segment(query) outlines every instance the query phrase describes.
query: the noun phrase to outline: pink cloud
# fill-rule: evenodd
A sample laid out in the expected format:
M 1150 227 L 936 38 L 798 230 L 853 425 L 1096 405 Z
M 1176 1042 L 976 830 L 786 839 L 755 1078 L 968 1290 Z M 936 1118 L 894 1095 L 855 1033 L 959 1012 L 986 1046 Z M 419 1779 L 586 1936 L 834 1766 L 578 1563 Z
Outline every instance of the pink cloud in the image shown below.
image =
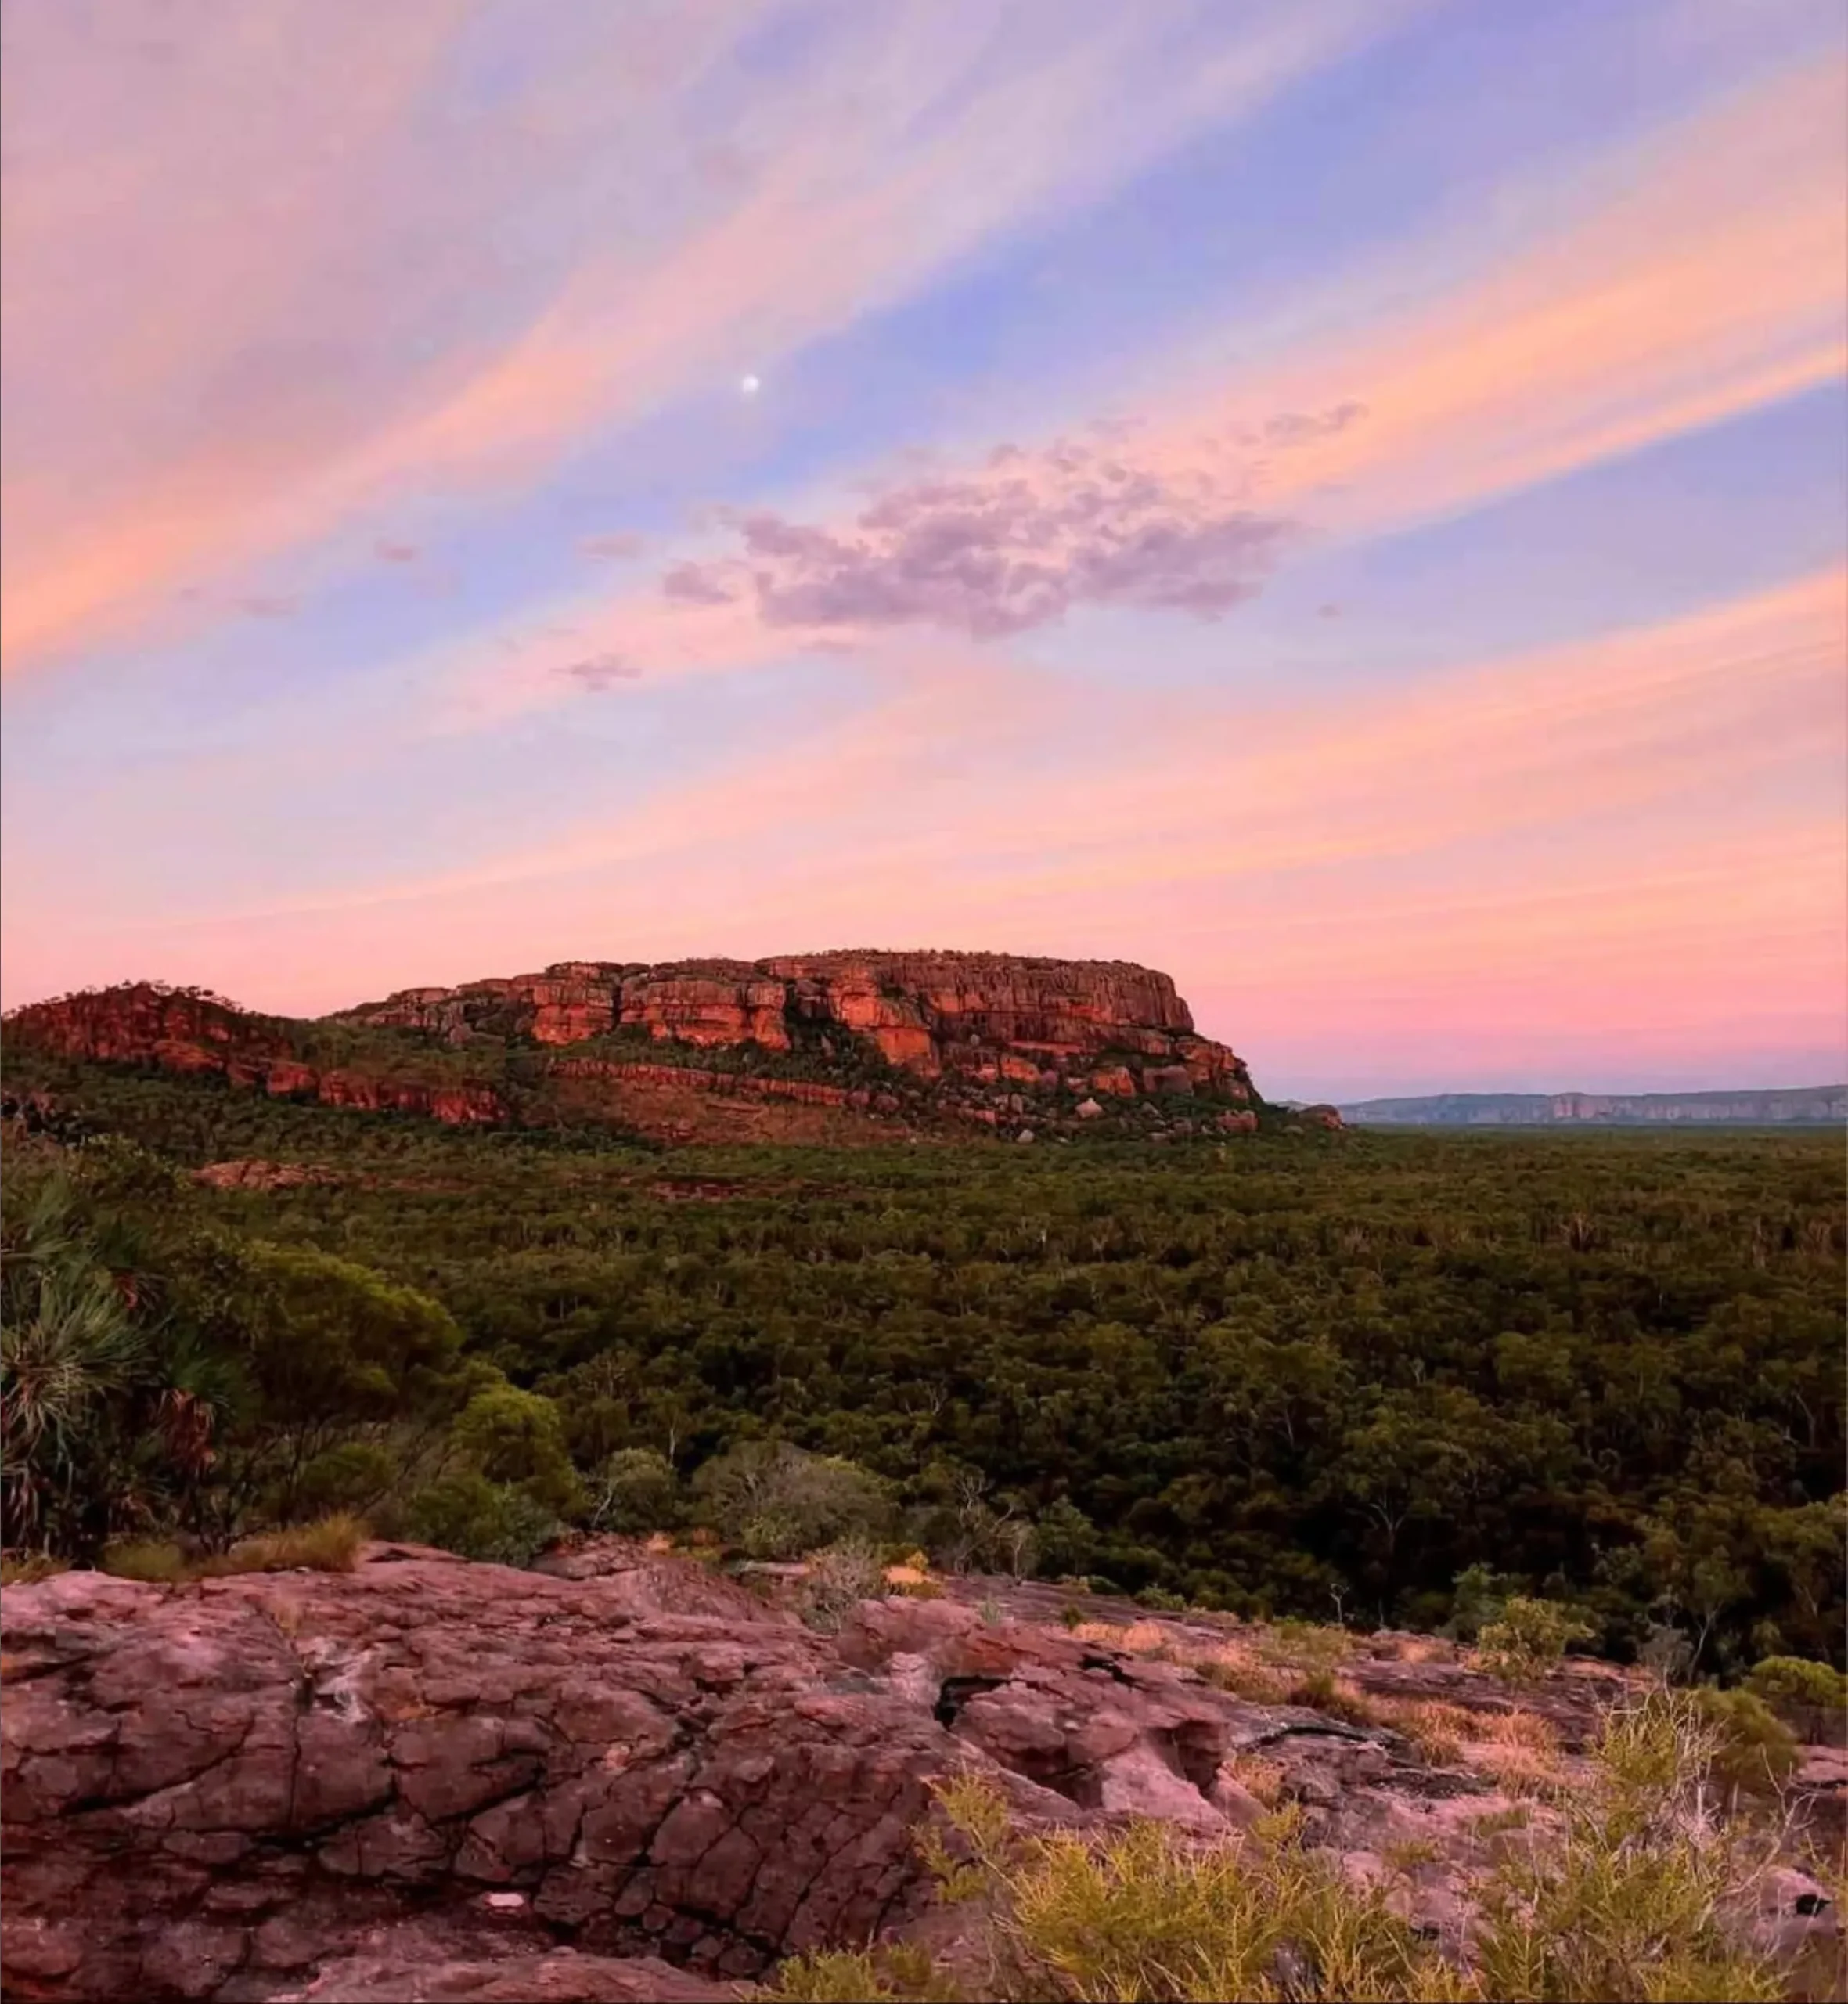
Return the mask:
M 981 640 L 1003 637 L 1059 619 L 1074 604 L 1124 605 L 1216 618 L 1254 594 L 1291 533 L 1291 524 L 1241 506 L 1245 473 L 1236 463 L 1173 481 L 1084 443 L 1060 441 L 1030 453 L 1003 445 L 989 454 L 982 474 L 960 478 L 931 475 L 888 488 L 841 529 L 802 524 L 764 510 L 739 521 L 742 555 L 703 564 L 679 564 L 663 578 L 669 597 L 708 604 L 751 593 L 765 627 L 820 630 L 926 625 Z M 1323 435 L 1313 419 L 1291 418 L 1287 438 Z

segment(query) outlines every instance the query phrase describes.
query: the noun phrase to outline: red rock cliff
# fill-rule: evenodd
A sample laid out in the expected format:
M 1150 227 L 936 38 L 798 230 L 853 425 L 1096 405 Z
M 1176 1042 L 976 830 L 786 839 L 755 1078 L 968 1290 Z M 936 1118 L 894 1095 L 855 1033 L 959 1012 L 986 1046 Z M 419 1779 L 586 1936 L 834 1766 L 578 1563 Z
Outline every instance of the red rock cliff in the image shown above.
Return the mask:
M 276 1097 L 311 1098 L 326 1105 L 407 1113 L 452 1123 L 493 1123 L 508 1118 L 508 1106 L 492 1085 L 464 1078 L 432 1080 L 303 1062 L 294 1053 L 300 1033 L 311 1026 L 250 1014 L 202 991 L 139 983 L 61 998 L 9 1012 L 4 1022 L 6 1041 L 76 1058 L 150 1065 L 172 1072 L 223 1076 L 232 1086 L 261 1089 Z
M 4 1033 L 15 1047 L 225 1077 L 232 1085 L 333 1105 L 427 1115 L 446 1122 L 495 1122 L 521 1117 L 517 1103 L 543 1107 L 552 1079 L 621 1072 L 632 1083 L 654 1069 L 621 1049 L 622 1033 L 641 1033 L 653 1043 L 716 1051 L 738 1046 L 841 1066 L 841 1084 L 809 1083 L 816 1065 L 798 1065 L 796 1078 L 747 1083 L 733 1067 L 726 1089 L 856 1108 L 867 1103 L 864 1068 L 849 1061 L 874 1052 L 912 1077 L 906 1098 L 950 1112 L 984 1104 L 1019 1112 L 1035 1094 L 1115 1099 L 1187 1094 L 1241 1106 L 1254 1098 L 1245 1064 L 1228 1047 L 1199 1036 L 1169 977 L 1133 964 L 971 953 L 838 952 L 746 962 L 711 960 L 654 965 L 611 962 L 561 962 L 534 974 L 404 991 L 315 1023 L 251 1015 L 206 993 L 139 983 L 32 1005 L 8 1015 Z M 677 1067 L 660 1083 L 718 1085 L 719 1079 Z
M 950 1068 L 1040 1083 L 1045 1073 L 1108 1091 L 1191 1091 L 1241 1102 L 1251 1096 L 1245 1064 L 1227 1047 L 1199 1036 L 1169 976 L 1130 964 L 973 953 L 838 951 L 753 961 L 703 961 L 657 965 L 596 962 L 558 963 L 537 974 L 480 981 L 453 989 L 412 989 L 344 1014 L 340 1020 L 364 1025 L 409 1028 L 462 1045 L 480 1036 L 528 1038 L 544 1046 L 567 1045 L 621 1028 L 643 1029 L 654 1039 L 712 1047 L 753 1043 L 768 1051 L 787 1051 L 804 1029 L 864 1041 L 892 1063 L 929 1079 Z

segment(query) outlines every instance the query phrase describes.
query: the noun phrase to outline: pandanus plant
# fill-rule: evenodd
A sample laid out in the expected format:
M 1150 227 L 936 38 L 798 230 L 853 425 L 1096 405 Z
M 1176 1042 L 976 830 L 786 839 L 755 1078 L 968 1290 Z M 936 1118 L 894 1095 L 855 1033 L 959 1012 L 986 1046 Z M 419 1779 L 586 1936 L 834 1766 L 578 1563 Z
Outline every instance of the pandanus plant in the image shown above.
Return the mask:
M 190 1489 L 210 1470 L 221 1391 L 207 1359 L 183 1334 L 163 1327 L 152 1281 L 129 1263 L 133 1248 L 110 1243 L 66 1176 L 56 1173 L 42 1181 L 0 1232 L 0 1523 L 7 1546 L 43 1547 L 67 1556 L 88 1556 L 110 1537 L 148 1523 L 163 1492 Z

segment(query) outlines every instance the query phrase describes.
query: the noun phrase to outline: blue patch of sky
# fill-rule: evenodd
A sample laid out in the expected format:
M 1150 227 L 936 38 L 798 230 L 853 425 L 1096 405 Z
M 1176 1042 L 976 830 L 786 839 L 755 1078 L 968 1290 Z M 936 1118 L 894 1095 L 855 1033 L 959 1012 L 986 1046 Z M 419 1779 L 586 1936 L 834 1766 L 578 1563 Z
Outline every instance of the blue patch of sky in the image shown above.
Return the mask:
M 1300 546 L 1257 598 L 1215 623 L 1122 611 L 1086 611 L 1032 643 L 1035 658 L 1082 679 L 1269 694 L 1354 689 L 1682 616 L 1717 601 L 1769 589 L 1837 560 L 1848 538 L 1847 388 L 1831 384 L 1605 461 L 1443 521 L 1361 542 Z

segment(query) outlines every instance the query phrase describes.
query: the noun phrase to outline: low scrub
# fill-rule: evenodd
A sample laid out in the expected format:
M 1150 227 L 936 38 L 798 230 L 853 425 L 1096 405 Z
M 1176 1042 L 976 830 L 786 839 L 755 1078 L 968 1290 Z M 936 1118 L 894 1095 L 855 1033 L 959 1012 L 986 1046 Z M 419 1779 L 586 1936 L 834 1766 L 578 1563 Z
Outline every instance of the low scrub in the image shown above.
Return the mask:
M 883 1596 L 886 1591 L 886 1570 L 879 1548 L 863 1539 L 843 1539 L 810 1555 L 798 1597 L 801 1613 L 806 1624 L 823 1633 L 836 1633 L 848 1613 L 862 1602 Z
M 1482 1625 L 1479 1635 L 1478 1662 L 1483 1671 L 1507 1683 L 1531 1681 L 1544 1678 L 1560 1663 L 1569 1642 L 1590 1639 L 1594 1631 L 1576 1610 L 1539 1599 L 1516 1595 L 1506 1600 L 1497 1618 Z
M 68 1570 L 65 1562 L 45 1553 L 9 1554 L 0 1558 L 0 1587 L 32 1584 Z
M 1771 1852 L 1717 1815 L 1713 1766 L 1720 1736 L 1690 1693 L 1659 1693 L 1606 1715 L 1583 1785 L 1541 1824 L 1518 1808 L 1496 1819 L 1506 1839 L 1465 1889 L 1467 1921 L 1442 1952 L 1401 1915 L 1389 1889 L 1354 1883 L 1333 1854 L 1305 1845 L 1300 1811 L 1280 1809 L 1226 1841 L 1204 1843 L 1167 1825 L 1143 1821 L 1106 1832 L 1019 1833 L 1000 1796 L 979 1778 L 958 1775 L 936 1785 L 938 1813 L 920 1834 L 920 1849 L 946 1901 L 969 1905 L 973 1932 L 954 1977 L 914 1946 L 803 1956 L 785 1965 L 771 1996 L 784 2000 L 1004 1999 L 1065 2004 L 1152 2004 L 1158 1999 L 1307 2004 L 1360 1998 L 1395 2004 L 1604 2004 L 1604 2000 L 1778 1999 L 1789 1995 L 1794 1972 L 1752 1946 L 1748 1928 Z M 1536 1734 L 1518 1714 L 1504 1743 L 1537 1754 Z M 1400 1869 L 1413 1872 L 1437 1860 L 1428 1844 L 1405 1847 Z

